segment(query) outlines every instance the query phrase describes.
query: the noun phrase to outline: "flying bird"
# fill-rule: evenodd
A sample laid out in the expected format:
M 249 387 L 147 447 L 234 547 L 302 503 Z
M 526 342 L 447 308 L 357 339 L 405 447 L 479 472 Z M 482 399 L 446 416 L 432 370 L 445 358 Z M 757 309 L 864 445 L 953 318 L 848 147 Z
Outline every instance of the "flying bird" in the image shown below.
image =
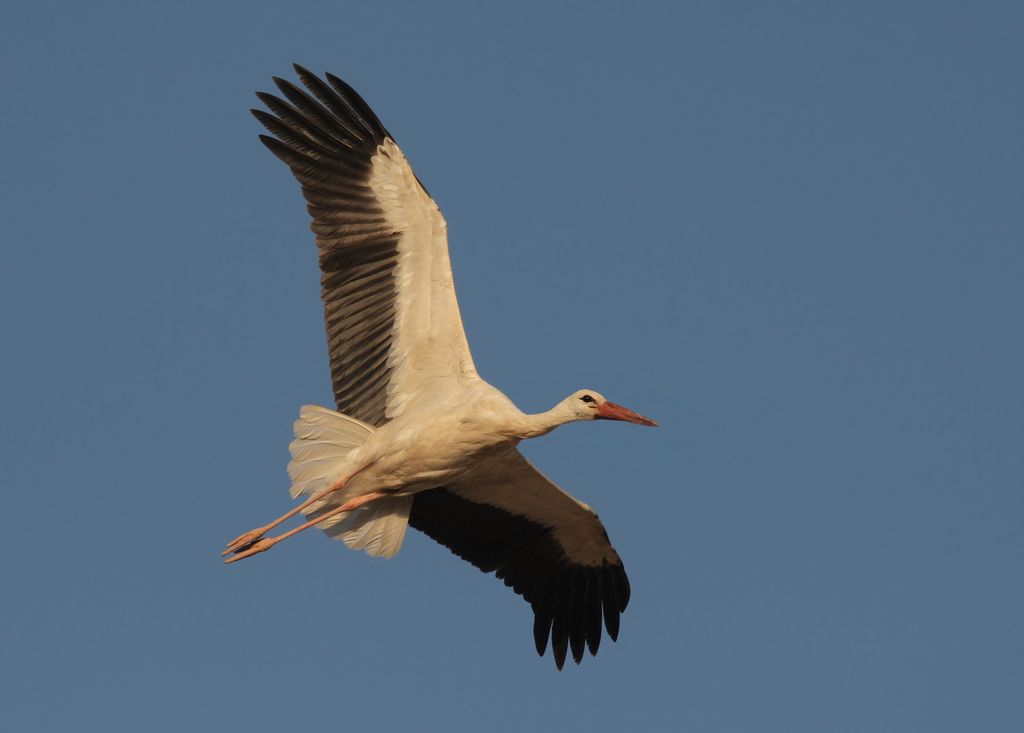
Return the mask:
M 269 111 L 252 112 L 271 134 L 259 138 L 289 168 L 301 186 L 317 242 L 332 383 L 337 410 L 305 405 L 295 423 L 289 470 L 292 498 L 303 500 L 286 514 L 231 541 L 224 553 L 228 564 L 255 555 L 312 526 L 376 558 L 395 556 L 410 524 L 487 574 L 493 572 L 533 607 L 535 649 L 543 657 L 549 640 L 556 665 L 561 670 L 568 650 L 579 665 L 586 649 L 596 655 L 604 627 L 613 641 L 630 596 L 630 582 L 597 514 L 539 473 L 516 449 L 521 440 L 541 436 L 566 423 L 604 419 L 654 426 L 655 422 L 586 389 L 576 391 L 544 413 L 526 414 L 478 375 L 463 330 L 448 253 L 446 221 L 394 140 L 362 98 L 342 80 L 328 73 L 324 80 L 298 65 L 295 69 L 306 90 L 275 76 L 274 81 L 283 98 L 264 93 L 256 94 Z M 269 538 L 266 533 L 301 512 L 309 521 Z

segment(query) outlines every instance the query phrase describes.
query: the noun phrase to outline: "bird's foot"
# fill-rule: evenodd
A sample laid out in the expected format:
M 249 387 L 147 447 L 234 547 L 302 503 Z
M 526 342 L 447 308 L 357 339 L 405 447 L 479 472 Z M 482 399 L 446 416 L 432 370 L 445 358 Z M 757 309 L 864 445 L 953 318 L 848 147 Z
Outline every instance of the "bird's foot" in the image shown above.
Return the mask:
M 230 557 L 225 559 L 225 563 L 229 564 L 262 552 L 273 546 L 281 538 L 267 538 L 254 541 L 241 547 Z
M 233 540 L 226 545 L 226 549 L 221 553 L 224 556 L 243 551 L 247 549 L 263 537 L 267 530 L 266 526 L 249 531 L 243 534 Z

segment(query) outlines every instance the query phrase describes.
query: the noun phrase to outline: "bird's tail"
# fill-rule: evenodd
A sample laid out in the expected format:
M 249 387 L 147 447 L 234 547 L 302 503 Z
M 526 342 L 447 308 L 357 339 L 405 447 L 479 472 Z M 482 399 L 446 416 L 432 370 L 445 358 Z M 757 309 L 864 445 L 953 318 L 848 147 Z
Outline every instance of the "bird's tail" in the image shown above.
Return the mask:
M 299 418 L 294 424 L 295 439 L 289 446 L 292 458 L 287 469 L 292 481 L 291 490 L 292 498 L 314 495 L 356 468 L 349 458 L 350 454 L 366 442 L 376 428 L 350 417 L 327 408 L 306 405 L 301 408 Z M 407 526 L 412 497 L 401 496 L 379 499 L 361 508 L 329 517 L 317 526 L 329 536 L 341 540 L 350 548 L 363 550 L 374 557 L 393 557 L 401 547 Z M 343 489 L 308 507 L 304 513 L 312 519 L 338 505 L 348 498 Z

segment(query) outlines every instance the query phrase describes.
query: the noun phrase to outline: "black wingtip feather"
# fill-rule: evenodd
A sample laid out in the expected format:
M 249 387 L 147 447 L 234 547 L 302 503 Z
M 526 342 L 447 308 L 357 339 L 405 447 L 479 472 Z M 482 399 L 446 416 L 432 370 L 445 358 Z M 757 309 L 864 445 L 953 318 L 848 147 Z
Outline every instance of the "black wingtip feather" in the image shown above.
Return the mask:
M 631 595 L 631 590 L 628 578 L 622 566 L 619 566 L 617 575 L 620 581 L 621 589 L 620 601 L 621 601 L 619 612 L 624 612 L 629 602 Z
M 259 141 L 272 152 L 277 157 L 285 163 L 290 165 L 288 158 L 292 153 L 290 148 L 276 138 L 265 134 L 259 134 Z
M 556 666 L 560 671 L 563 667 L 568 649 L 569 637 L 568 621 L 570 610 L 567 606 L 569 599 L 563 595 L 555 598 L 555 606 L 552 611 L 551 647 Z
M 610 580 L 614 577 L 611 573 L 607 573 L 602 588 L 602 595 L 605 626 L 609 636 L 613 641 L 617 640 L 619 629 L 619 603 L 615 593 L 614 583 Z
M 378 131 L 387 137 L 392 137 L 386 130 L 377 116 L 370 107 L 350 85 L 331 73 L 327 73 L 325 76 L 331 86 L 338 92 L 340 96 L 353 106 L 367 129 L 374 132 Z
M 586 581 L 583 570 L 579 570 L 574 575 L 572 582 L 572 593 L 569 604 L 569 629 L 570 645 L 573 658 L 577 665 L 581 663 L 585 651 L 586 631 L 585 619 L 586 587 Z
M 592 656 L 596 656 L 601 641 L 602 627 L 601 572 L 589 571 L 587 581 L 587 598 L 585 608 L 586 617 L 585 622 L 585 632 L 588 648 Z
M 568 649 L 569 636 L 563 626 L 563 623 L 559 617 L 555 617 L 552 624 L 551 647 L 555 663 L 558 670 L 563 669 Z
M 539 656 L 543 657 L 546 650 L 551 628 L 552 620 L 551 616 L 535 607 L 535 615 L 533 631 L 536 649 Z

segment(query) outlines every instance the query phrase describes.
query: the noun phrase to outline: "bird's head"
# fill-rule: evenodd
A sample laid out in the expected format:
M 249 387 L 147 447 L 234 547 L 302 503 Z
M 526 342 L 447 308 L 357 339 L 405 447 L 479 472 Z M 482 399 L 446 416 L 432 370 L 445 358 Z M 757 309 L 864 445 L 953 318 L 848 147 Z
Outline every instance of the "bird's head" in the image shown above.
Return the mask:
M 647 426 L 657 426 L 656 422 L 622 406 L 611 402 L 594 390 L 578 390 L 563 401 L 563 405 L 574 415 L 576 420 L 584 420 L 603 419 L 624 421 Z

